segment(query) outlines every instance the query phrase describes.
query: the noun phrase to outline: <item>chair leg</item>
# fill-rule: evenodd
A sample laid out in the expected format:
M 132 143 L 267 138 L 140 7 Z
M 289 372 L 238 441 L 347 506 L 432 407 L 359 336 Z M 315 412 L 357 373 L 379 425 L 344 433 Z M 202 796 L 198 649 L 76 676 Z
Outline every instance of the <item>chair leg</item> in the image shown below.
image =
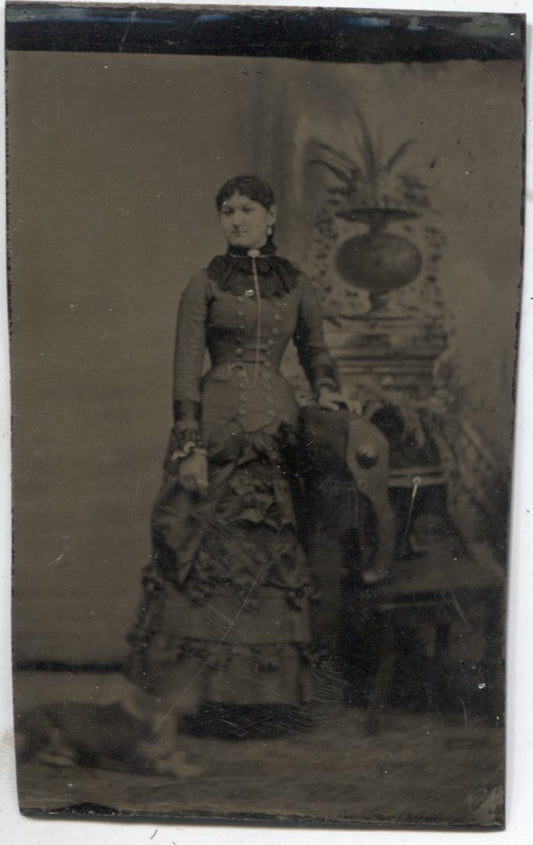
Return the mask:
M 432 697 L 434 696 L 436 705 L 439 710 L 444 705 L 447 686 L 447 678 L 446 674 L 449 660 L 449 649 L 450 623 L 447 621 L 443 622 L 437 621 L 435 632 L 435 645 L 433 663 L 433 669 L 430 688 Z
M 393 674 L 395 655 L 394 647 L 395 635 L 393 620 L 391 613 L 383 614 L 382 640 L 379 657 L 378 667 L 370 695 L 366 724 L 366 734 L 371 735 L 378 733 L 380 726 L 380 718 L 386 706 L 388 694 L 390 690 Z

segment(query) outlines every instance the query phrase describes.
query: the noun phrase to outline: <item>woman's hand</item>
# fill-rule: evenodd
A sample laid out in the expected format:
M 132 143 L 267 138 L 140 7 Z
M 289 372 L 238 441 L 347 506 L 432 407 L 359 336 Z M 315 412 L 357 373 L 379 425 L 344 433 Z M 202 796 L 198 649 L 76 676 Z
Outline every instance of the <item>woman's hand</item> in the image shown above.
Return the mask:
M 356 400 L 348 400 L 341 392 L 332 390 L 329 388 L 324 387 L 320 389 L 318 396 L 318 405 L 322 408 L 329 410 L 347 409 L 359 415 L 362 415 L 362 408 L 361 403 Z
M 348 404 L 344 396 L 340 392 L 334 391 L 328 388 L 321 388 L 318 395 L 318 403 L 321 408 L 332 410 L 338 410 L 341 408 L 348 408 Z
M 198 450 L 193 450 L 191 454 L 181 460 L 179 464 L 178 473 L 179 480 L 184 489 L 189 492 L 204 493 L 208 487 L 208 471 L 207 458 L 205 452 Z

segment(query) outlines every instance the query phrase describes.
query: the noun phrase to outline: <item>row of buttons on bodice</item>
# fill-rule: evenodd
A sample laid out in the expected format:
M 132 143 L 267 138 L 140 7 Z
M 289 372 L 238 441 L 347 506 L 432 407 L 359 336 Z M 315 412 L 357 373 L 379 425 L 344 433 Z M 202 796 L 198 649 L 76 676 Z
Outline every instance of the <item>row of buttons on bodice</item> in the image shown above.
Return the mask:
M 269 331 L 270 336 L 265 340 L 262 336 L 260 355 L 261 355 L 260 370 L 261 382 L 257 379 L 257 384 L 264 391 L 267 405 L 267 415 L 270 421 L 274 419 L 277 413 L 275 400 L 273 396 L 270 371 L 272 367 L 271 355 L 280 331 L 279 325 L 282 320 L 281 307 L 287 303 L 269 300 L 275 310 L 274 317 L 274 325 Z M 256 373 L 252 365 L 248 366 L 243 365 L 239 373 L 240 384 L 238 390 L 238 415 L 242 417 L 246 415 L 246 404 L 248 397 L 247 391 L 255 384 Z M 239 358 L 244 355 L 243 344 L 245 340 L 243 333 L 246 329 L 244 321 L 244 314 L 243 305 L 245 300 L 255 298 L 255 293 L 252 289 L 245 291 L 244 295 L 237 297 L 237 315 L 238 319 L 235 354 Z

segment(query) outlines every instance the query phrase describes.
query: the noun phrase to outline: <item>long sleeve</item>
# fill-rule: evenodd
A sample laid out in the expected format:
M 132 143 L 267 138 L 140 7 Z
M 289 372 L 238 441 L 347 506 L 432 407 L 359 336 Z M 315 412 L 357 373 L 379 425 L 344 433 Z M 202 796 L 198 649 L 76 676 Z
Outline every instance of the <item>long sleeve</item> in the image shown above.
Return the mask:
M 186 422 L 188 429 L 198 429 L 201 410 L 201 390 L 200 385 L 206 341 L 207 320 L 210 298 L 209 280 L 204 273 L 198 273 L 191 279 L 182 295 L 178 313 L 175 348 L 173 394 L 174 418 L 177 424 Z
M 297 324 L 294 335 L 294 341 L 297 348 L 299 361 L 315 393 L 319 391 L 321 387 L 330 387 L 334 390 L 340 389 L 335 366 L 324 340 L 322 325 L 322 314 L 315 291 L 307 278 L 303 277 L 301 282 L 303 286 L 302 297 L 299 306 Z

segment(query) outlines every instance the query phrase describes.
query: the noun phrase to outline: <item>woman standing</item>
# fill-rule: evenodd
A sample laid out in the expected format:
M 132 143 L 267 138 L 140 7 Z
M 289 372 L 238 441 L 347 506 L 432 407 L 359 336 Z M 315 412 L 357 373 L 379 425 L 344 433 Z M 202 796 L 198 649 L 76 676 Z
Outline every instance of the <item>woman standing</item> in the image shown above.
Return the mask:
M 291 338 L 296 345 L 300 361 L 319 405 L 333 410 L 343 403 L 333 364 L 324 343 L 319 306 L 311 283 L 291 262 L 277 255 L 272 236 L 277 214 L 271 186 L 254 176 L 239 176 L 224 184 L 215 199 L 228 249 L 192 278 L 182 296 L 177 325 L 174 384 L 174 425 L 167 454 L 164 481 L 153 512 L 153 557 L 144 574 L 144 595 L 137 623 L 129 635 L 132 649 L 128 675 L 144 694 L 143 707 L 152 713 L 154 728 L 153 756 L 165 756 L 173 745 L 177 716 L 194 710 L 200 702 L 246 705 L 271 704 L 299 705 L 309 697 L 309 572 L 298 535 L 294 503 L 294 445 L 299 408 L 290 385 L 279 372 L 280 361 Z M 210 353 L 211 369 L 202 377 L 205 349 Z

